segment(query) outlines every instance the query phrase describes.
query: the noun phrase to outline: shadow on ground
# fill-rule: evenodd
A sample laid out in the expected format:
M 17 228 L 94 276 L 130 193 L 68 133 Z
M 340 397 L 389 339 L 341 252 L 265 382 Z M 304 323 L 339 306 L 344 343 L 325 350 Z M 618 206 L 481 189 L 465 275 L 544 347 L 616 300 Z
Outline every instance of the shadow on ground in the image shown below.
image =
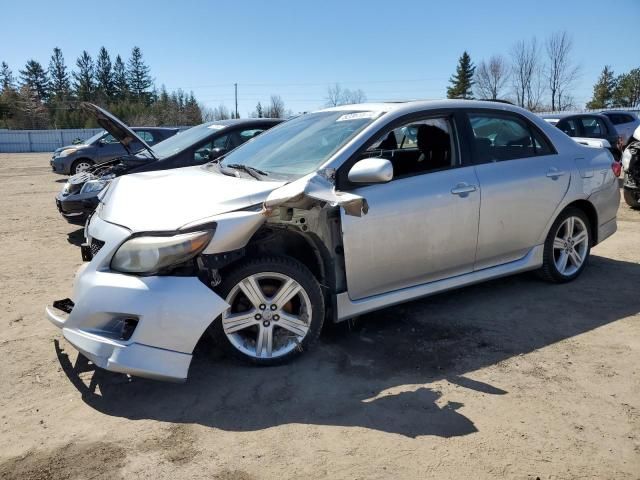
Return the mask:
M 640 265 L 593 256 L 589 266 L 578 280 L 566 285 L 548 285 L 529 274 L 494 281 L 394 307 L 361 317 L 355 324 L 340 324 L 326 330 L 318 346 L 290 365 L 268 368 L 259 368 L 241 365 L 237 361 L 208 354 L 214 347 L 207 341 L 198 346 L 187 384 L 170 384 L 123 376 L 95 368 L 74 351 L 68 355 L 55 343 L 61 365 L 88 405 L 105 414 L 133 419 L 153 419 L 171 422 L 199 424 L 232 431 L 251 431 L 291 423 L 363 427 L 410 437 L 429 435 L 448 437 L 464 435 L 477 431 L 474 423 L 458 411 L 462 404 L 452 402 L 442 405 L 439 391 L 419 386 L 443 379 L 469 389 L 491 395 L 509 394 L 499 386 L 482 383 L 463 376 L 478 369 L 583 333 L 639 312 L 640 300 L 634 287 L 640 280 Z M 399 386 L 402 392 L 389 394 L 386 390 Z

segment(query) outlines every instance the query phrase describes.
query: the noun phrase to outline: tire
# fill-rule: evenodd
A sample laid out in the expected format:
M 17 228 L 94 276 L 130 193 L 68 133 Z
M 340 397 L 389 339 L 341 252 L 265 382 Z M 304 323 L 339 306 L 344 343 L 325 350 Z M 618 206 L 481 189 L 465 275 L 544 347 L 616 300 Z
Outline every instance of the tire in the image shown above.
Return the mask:
M 318 339 L 325 317 L 324 299 L 320 285 L 308 268 L 301 263 L 289 257 L 267 256 L 245 260 L 226 274 L 216 291 L 232 306 L 214 321 L 209 331 L 215 342 L 228 353 L 254 364 L 267 366 L 287 363 L 312 346 Z M 278 304 L 279 295 L 285 295 L 283 306 Z M 259 292 L 255 295 L 257 285 Z
M 540 277 L 547 281 L 554 283 L 563 283 L 571 281 L 578 277 L 585 267 L 588 261 L 593 240 L 591 234 L 591 228 L 588 216 L 581 210 L 570 206 L 560 214 L 552 225 L 544 245 L 543 264 L 538 272 Z M 567 230 L 572 226 L 572 233 L 567 236 Z M 572 218 L 572 223 L 567 221 Z
M 88 159 L 79 159 L 73 162 L 73 163 L 70 170 L 70 175 L 74 175 L 81 172 L 82 171 L 84 171 L 94 165 L 94 162 Z
M 635 209 L 640 209 L 640 193 L 624 189 L 623 192 L 625 202 L 632 208 Z

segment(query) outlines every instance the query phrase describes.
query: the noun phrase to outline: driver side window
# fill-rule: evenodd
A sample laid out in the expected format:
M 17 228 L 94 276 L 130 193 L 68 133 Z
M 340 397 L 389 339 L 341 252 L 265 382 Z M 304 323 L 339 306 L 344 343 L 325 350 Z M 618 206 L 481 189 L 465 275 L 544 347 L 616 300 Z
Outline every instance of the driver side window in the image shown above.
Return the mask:
M 209 154 L 213 149 L 218 148 L 224 149 L 226 147 L 228 139 L 228 135 L 223 135 L 218 137 L 212 141 L 207 143 L 203 145 L 194 152 L 194 161 L 201 163 L 209 161 Z
M 361 158 L 379 157 L 387 159 L 393 164 L 394 178 L 420 174 L 450 168 L 455 165 L 455 152 L 451 125 L 449 120 L 444 117 L 438 117 L 409 122 L 383 134 L 365 151 Z
M 110 134 L 108 134 L 106 135 L 100 139 L 100 142 L 104 144 L 109 144 L 120 143 Z

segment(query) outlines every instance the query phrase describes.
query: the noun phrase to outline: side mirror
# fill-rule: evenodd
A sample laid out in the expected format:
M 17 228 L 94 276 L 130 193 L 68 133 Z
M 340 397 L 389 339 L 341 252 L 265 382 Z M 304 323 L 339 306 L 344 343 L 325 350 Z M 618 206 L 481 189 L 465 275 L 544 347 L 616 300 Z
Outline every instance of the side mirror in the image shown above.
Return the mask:
M 381 158 L 366 158 L 355 163 L 348 173 L 348 180 L 354 183 L 383 183 L 388 182 L 393 179 L 393 165 L 389 160 Z
M 224 148 L 214 148 L 209 151 L 208 157 L 209 161 L 215 160 L 216 159 L 227 153 L 227 150 Z

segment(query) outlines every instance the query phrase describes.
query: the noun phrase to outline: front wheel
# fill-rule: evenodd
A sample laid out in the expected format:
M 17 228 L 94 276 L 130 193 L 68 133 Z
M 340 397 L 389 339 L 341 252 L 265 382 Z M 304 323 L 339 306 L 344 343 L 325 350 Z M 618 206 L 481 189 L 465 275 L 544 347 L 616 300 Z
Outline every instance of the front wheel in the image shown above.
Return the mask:
M 625 201 L 631 208 L 636 209 L 640 209 L 640 194 L 636 191 L 632 191 L 625 189 L 624 188 L 623 193 Z
M 543 264 L 539 272 L 541 277 L 549 282 L 562 283 L 570 281 L 578 277 L 586 265 L 590 252 L 592 242 L 589 218 L 582 210 L 575 208 L 567 208 L 558 217 L 551 228 L 544 245 Z
M 325 312 L 322 292 L 319 283 L 307 267 L 293 259 L 285 257 L 261 257 L 247 260 L 226 274 L 218 291 L 230 306 L 212 326 L 210 331 L 215 340 L 233 354 L 251 362 L 262 365 L 273 365 L 287 362 L 312 345 L 318 338 L 324 319 Z
M 71 168 L 71 175 L 74 175 L 83 172 L 87 170 L 93 166 L 93 162 L 87 159 L 79 159 L 81 160 L 76 160 L 73 164 Z

